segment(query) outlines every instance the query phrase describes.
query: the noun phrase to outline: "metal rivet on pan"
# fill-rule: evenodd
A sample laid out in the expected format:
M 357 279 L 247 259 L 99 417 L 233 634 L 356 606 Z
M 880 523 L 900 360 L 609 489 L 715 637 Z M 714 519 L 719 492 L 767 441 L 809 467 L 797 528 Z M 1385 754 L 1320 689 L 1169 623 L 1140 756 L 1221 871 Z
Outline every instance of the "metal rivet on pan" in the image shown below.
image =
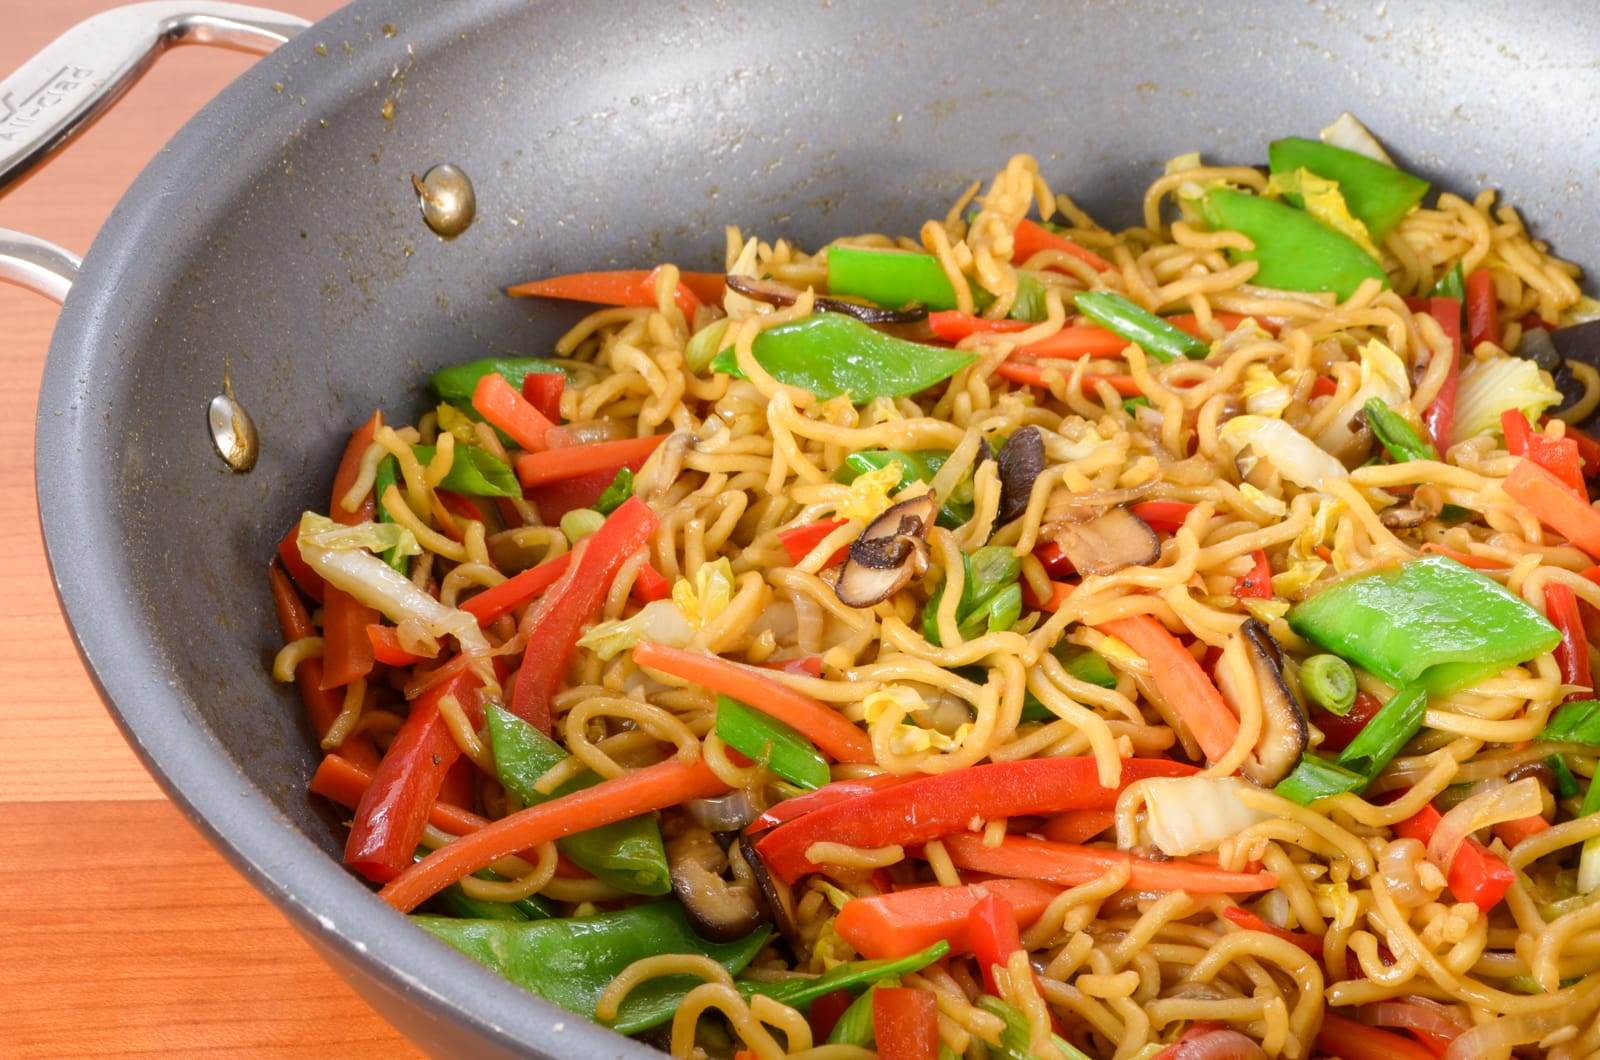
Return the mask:
M 208 424 L 212 440 L 218 453 L 233 472 L 242 473 L 250 471 L 256 463 L 259 449 L 258 436 L 254 423 L 246 410 L 228 392 L 213 397 L 208 407 Z
M 462 170 L 450 163 L 442 163 L 431 168 L 420 179 L 413 175 L 412 182 L 418 194 L 421 211 L 426 223 L 434 232 L 447 239 L 455 237 L 465 231 L 475 218 L 476 202 L 472 183 Z

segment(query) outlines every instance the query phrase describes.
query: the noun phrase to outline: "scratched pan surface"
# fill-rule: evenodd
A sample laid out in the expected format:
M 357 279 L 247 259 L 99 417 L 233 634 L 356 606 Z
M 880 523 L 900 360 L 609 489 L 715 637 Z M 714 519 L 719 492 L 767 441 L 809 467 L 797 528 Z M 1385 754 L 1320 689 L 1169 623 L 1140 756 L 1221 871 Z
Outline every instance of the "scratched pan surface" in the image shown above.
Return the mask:
M 1166 158 L 1198 147 L 1212 160 L 1259 162 L 1271 137 L 1314 132 L 1347 107 L 1361 115 L 1412 168 L 1457 191 L 1493 181 L 1566 256 L 1600 264 L 1600 213 L 1594 209 L 1600 142 L 1572 118 L 1574 102 L 1600 98 L 1600 7 L 1584 4 L 1357 3 L 797 4 L 604 4 L 377 0 L 353 4 L 264 60 L 185 127 L 134 185 L 94 245 L 61 316 L 45 376 L 38 423 L 38 486 L 50 560 L 82 652 L 134 745 L 194 819 L 386 1016 L 428 1050 L 447 1055 L 629 1056 L 644 1049 L 533 999 L 410 928 L 337 865 L 338 821 L 303 793 L 316 758 L 292 691 L 273 685 L 266 669 L 278 640 L 262 572 L 277 537 L 303 508 L 320 507 L 344 434 L 376 406 L 402 421 L 426 406 L 420 383 L 434 367 L 491 353 L 544 353 L 577 311 L 502 298 L 501 286 L 530 276 L 609 266 L 717 267 L 724 223 L 809 245 L 858 229 L 907 233 L 1015 151 L 1033 151 L 1051 181 L 1110 223 L 1134 220 L 1138 194 Z M 480 218 L 462 237 L 444 243 L 422 227 L 408 176 L 442 160 L 457 163 L 475 180 Z M 264 449 L 252 474 L 228 475 L 209 446 L 204 408 L 226 377 L 258 423 Z

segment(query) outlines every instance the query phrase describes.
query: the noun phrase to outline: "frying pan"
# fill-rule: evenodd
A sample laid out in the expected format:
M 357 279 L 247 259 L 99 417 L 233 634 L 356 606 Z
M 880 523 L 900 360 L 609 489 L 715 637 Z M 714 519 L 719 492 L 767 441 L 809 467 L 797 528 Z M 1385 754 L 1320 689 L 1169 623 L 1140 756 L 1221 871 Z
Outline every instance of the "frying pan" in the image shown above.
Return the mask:
M 504 284 L 553 272 L 674 262 L 690 268 L 718 267 L 724 223 L 813 247 L 845 231 L 909 232 L 1015 151 L 1033 151 L 1050 180 L 1109 224 L 1135 221 L 1139 191 L 1167 158 L 1195 148 L 1222 162 L 1260 161 L 1271 137 L 1313 132 L 1349 108 L 1389 141 L 1403 165 L 1459 192 L 1493 181 L 1567 257 L 1600 262 L 1600 213 L 1593 208 L 1600 152 L 1583 105 L 1600 97 L 1600 8 L 1586 3 L 1144 3 L 702 3 L 614 5 L 548 0 L 361 0 L 302 33 L 296 19 L 232 5 L 181 0 L 119 8 L 71 32 L 0 87 L 0 186 L 21 176 L 107 107 L 166 44 L 200 40 L 271 53 L 188 123 L 136 181 L 83 259 L 15 233 L 0 232 L 0 276 L 65 300 L 44 373 L 36 436 L 40 514 L 57 591 L 89 670 L 130 741 L 175 801 L 386 1018 L 430 1052 L 478 1056 L 642 1056 L 647 1050 L 533 998 L 410 927 L 339 866 L 340 821 L 304 793 L 316 756 L 295 697 L 267 674 L 277 635 L 262 571 L 277 538 L 303 508 L 320 506 L 345 433 L 376 406 L 403 420 L 427 406 L 418 382 L 440 365 L 478 356 L 545 352 L 579 311 L 504 299 Z M 423 227 L 409 176 L 442 161 L 459 165 L 476 184 L 478 220 L 448 242 Z M 256 420 L 261 458 L 249 474 L 230 474 L 212 447 L 206 405 L 227 386 Z

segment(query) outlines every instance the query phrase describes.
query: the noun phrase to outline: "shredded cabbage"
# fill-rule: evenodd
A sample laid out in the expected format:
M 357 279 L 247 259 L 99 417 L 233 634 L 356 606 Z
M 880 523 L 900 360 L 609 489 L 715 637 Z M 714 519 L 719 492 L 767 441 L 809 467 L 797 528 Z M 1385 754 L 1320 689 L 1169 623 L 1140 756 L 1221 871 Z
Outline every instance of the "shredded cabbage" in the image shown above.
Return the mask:
M 1350 112 L 1343 112 L 1331 125 L 1320 132 L 1320 138 L 1324 143 L 1360 154 L 1388 165 L 1394 165 L 1393 161 L 1376 137 L 1357 119 Z
M 683 578 L 678 579 L 672 590 L 672 601 L 689 625 L 697 629 L 702 628 L 721 614 L 732 600 L 735 581 L 730 561 L 725 556 L 713 562 L 703 563 L 697 569 L 693 583 Z
M 846 497 L 836 509 L 839 517 L 869 522 L 891 506 L 890 493 L 898 487 L 904 473 L 901 463 L 897 460 L 892 460 L 884 467 L 858 475 L 851 483 Z
M 1273 373 L 1267 366 L 1257 362 L 1247 366 L 1242 387 L 1246 410 L 1251 414 L 1275 417 L 1279 417 L 1289 404 L 1292 397 L 1291 389 L 1281 378 Z
M 1340 454 L 1356 439 L 1348 424 L 1370 399 L 1375 397 L 1391 407 L 1405 403 L 1411 396 L 1410 380 L 1404 361 L 1383 342 L 1373 339 L 1360 350 L 1360 385 L 1352 397 L 1317 436 L 1316 443 L 1330 453 Z
M 1189 777 L 1151 779 L 1143 782 L 1149 835 L 1155 846 L 1169 856 L 1182 856 L 1214 850 L 1226 839 L 1269 817 L 1265 812 L 1247 807 L 1237 799 L 1236 792 L 1246 785 L 1236 777 Z
M 1249 500 L 1258 510 L 1267 515 L 1280 518 L 1287 514 L 1288 506 L 1281 498 L 1273 496 L 1248 483 L 1240 485 L 1240 493 Z
M 1301 167 L 1291 172 L 1272 174 L 1266 190 L 1270 194 L 1301 196 L 1305 210 L 1320 222 L 1349 238 L 1375 259 L 1381 261 L 1381 255 L 1373 243 L 1365 223 L 1351 213 L 1336 181 L 1330 180 Z
M 680 648 L 688 646 L 695 631 L 676 604 L 668 600 L 658 600 L 647 604 L 639 611 L 625 619 L 612 619 L 595 624 L 578 639 L 578 644 L 593 651 L 604 660 L 608 660 L 646 640 Z
M 1228 420 L 1219 431 L 1223 443 L 1237 454 L 1249 447 L 1257 458 L 1266 461 L 1290 482 L 1305 489 L 1320 489 L 1326 481 L 1346 477 L 1348 473 L 1341 462 L 1282 420 L 1256 415 L 1244 415 Z
M 474 615 L 445 605 L 366 549 L 370 545 L 350 543 L 356 532 L 370 526 L 379 532 L 368 539 L 384 549 L 398 545 L 420 551 L 408 530 L 404 538 L 393 538 L 393 546 L 384 530 L 392 524 L 363 524 L 345 528 L 311 511 L 303 514 L 298 542 L 301 557 L 330 584 L 351 594 L 360 602 L 381 612 L 396 624 L 412 619 L 433 637 L 454 636 L 465 654 L 482 655 L 491 651 Z
M 1537 421 L 1544 411 L 1560 403 L 1562 395 L 1547 375 L 1531 361 L 1506 355 L 1473 362 L 1463 369 L 1459 377 L 1451 442 L 1455 444 L 1483 433 L 1499 430 L 1502 413 L 1511 409 L 1521 410 L 1530 420 Z
M 421 554 L 422 550 L 411 530 L 397 524 L 368 521 L 351 525 L 340 524 L 325 516 L 312 512 L 304 512 L 300 523 L 299 540 L 302 550 L 307 546 L 334 551 L 364 550 L 375 553 L 385 552 L 392 548 L 397 549 L 400 557 L 408 557 Z
M 964 722 L 951 734 L 901 720 L 890 737 L 890 749 L 896 755 L 909 755 L 928 750 L 950 751 L 960 747 L 972 729 L 971 722 Z M 869 727 L 889 711 L 904 709 L 907 715 L 919 714 L 928 715 L 931 709 L 915 689 L 900 685 L 892 685 L 868 695 L 863 701 L 864 716 Z

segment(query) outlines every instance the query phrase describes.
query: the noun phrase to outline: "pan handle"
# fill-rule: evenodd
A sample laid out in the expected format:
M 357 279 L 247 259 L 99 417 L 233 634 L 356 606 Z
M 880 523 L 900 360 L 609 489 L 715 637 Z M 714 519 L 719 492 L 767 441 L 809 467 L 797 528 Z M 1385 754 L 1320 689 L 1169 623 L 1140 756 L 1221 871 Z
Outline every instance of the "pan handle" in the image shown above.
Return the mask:
M 309 25 L 305 19 L 261 8 L 206 0 L 155 0 L 113 8 L 74 26 L 0 83 L 0 197 L 19 183 L 112 107 L 168 47 L 181 44 L 209 44 L 265 55 Z M 0 282 L 12 282 L 58 301 L 66 297 L 80 260 L 67 251 L 21 233 L 0 228 Z

